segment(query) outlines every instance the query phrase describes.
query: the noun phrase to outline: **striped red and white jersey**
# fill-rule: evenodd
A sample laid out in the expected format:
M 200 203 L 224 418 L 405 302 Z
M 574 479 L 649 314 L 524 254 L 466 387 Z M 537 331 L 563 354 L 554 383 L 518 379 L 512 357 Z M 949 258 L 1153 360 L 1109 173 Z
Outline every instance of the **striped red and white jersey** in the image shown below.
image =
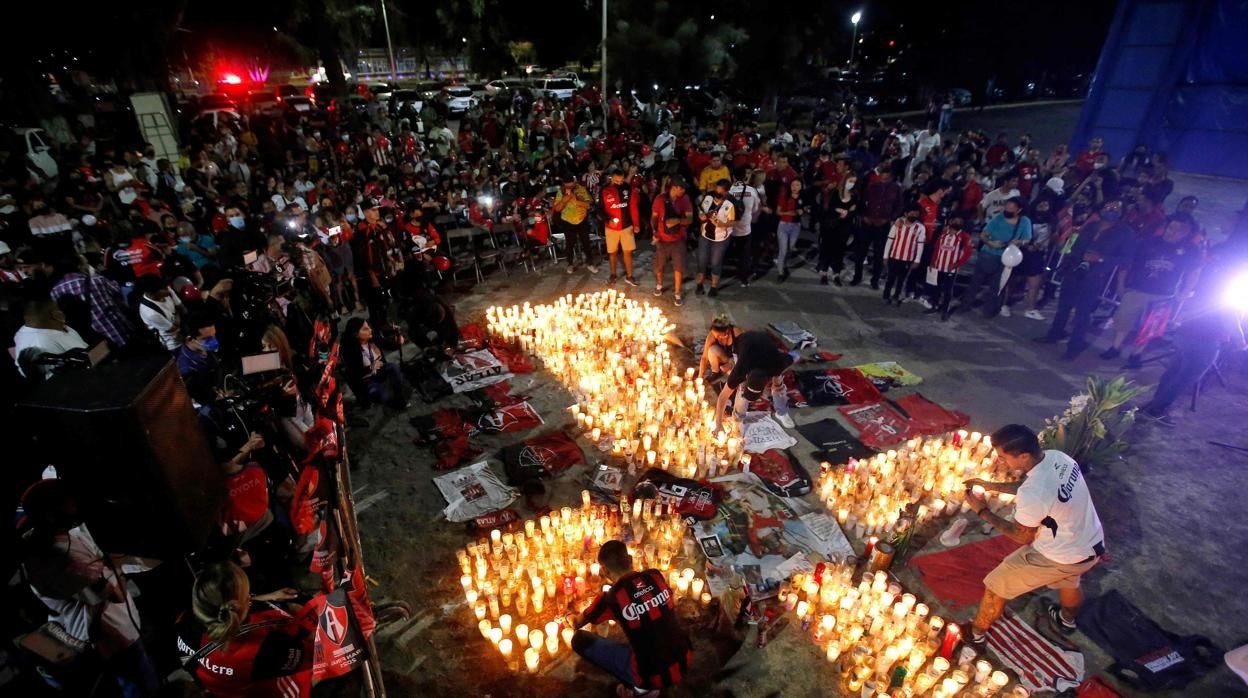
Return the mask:
M 1059 648 L 1018 617 L 1007 614 L 994 623 L 989 629 L 987 643 L 989 648 L 1004 665 L 1016 673 L 1021 684 L 1031 692 L 1050 691 L 1061 691 L 1078 685 L 1083 679 L 1085 668 L 1083 654 Z
M 971 239 L 968 232 L 946 228 L 936 239 L 931 258 L 930 267 L 939 272 L 953 272 L 962 266 L 971 257 Z
M 888 234 L 884 252 L 884 258 L 912 262 L 917 262 L 921 260 L 925 237 L 925 228 L 921 222 L 910 222 L 903 218 L 894 222 Z

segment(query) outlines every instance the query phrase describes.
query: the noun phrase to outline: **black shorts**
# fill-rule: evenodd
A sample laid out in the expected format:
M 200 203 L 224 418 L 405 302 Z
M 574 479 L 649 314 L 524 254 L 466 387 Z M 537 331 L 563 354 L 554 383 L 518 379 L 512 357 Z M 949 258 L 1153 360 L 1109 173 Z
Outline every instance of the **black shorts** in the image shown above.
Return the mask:
M 672 271 L 684 272 L 686 265 L 686 247 L 684 241 L 670 242 L 656 241 L 656 249 L 653 260 L 654 269 L 658 271 L 664 268 L 666 261 L 671 260 Z
M 1022 277 L 1030 277 L 1042 274 L 1046 271 L 1046 255 L 1044 252 L 1027 249 L 1023 249 L 1023 259 L 1015 273 Z

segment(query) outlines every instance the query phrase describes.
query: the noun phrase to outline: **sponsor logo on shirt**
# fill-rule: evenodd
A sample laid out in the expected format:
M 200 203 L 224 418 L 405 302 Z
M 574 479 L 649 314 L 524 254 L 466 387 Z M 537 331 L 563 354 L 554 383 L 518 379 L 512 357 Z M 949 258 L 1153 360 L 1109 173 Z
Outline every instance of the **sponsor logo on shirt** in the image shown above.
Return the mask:
M 669 589 L 665 589 L 650 598 L 639 603 L 635 602 L 626 605 L 622 610 L 622 614 L 626 620 L 633 622 L 637 621 L 645 614 L 652 610 L 667 604 L 671 597 L 671 593 Z M 653 586 L 648 586 L 640 591 L 644 593 L 652 590 Z
M 1058 489 L 1058 500 L 1063 503 L 1069 502 L 1073 495 L 1074 488 L 1080 477 L 1080 470 L 1077 465 L 1073 465 L 1065 483 L 1061 484 Z

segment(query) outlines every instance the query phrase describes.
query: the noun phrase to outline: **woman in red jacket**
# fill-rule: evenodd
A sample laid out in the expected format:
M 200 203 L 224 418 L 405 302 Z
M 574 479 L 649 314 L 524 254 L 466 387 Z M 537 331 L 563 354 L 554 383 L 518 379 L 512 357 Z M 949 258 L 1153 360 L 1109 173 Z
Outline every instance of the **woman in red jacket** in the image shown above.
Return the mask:
M 251 596 L 249 581 L 243 570 L 232 562 L 210 564 L 199 576 L 193 588 L 192 605 L 193 618 L 184 618 L 179 622 L 177 639 L 180 656 L 192 660 L 195 679 L 210 695 L 246 698 L 290 698 L 310 695 L 314 629 L 273 602 L 294 599 L 294 589 L 284 589 L 265 595 Z

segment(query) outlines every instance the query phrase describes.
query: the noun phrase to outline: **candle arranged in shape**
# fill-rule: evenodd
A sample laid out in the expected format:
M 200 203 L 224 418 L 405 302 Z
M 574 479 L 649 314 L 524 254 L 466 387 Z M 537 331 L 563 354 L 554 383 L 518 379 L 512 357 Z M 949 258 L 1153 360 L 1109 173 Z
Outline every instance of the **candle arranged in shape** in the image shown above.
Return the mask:
M 621 501 L 619 507 L 589 504 L 578 508 L 565 507 L 519 526 L 514 534 L 495 530 L 487 536 L 457 551 L 461 575 L 459 581 L 469 610 L 482 635 L 494 645 L 513 670 L 537 671 L 541 664 L 570 647 L 573 630 L 561 621 L 570 606 L 582 612 L 607 585 L 595 556 L 603 543 L 613 539 L 632 540 L 628 548 L 638 569 L 656 568 L 668 575 L 674 593 L 705 605 L 709 600 L 704 581 L 691 568 L 673 568 L 672 561 L 680 556 L 685 525 L 668 505 L 656 500 Z
M 576 401 L 569 410 L 584 435 L 619 464 L 636 468 L 659 467 L 688 478 L 722 474 L 724 461 L 735 465 L 744 445 L 736 423 L 729 420 L 716 432 L 713 408 L 704 397 L 706 389 L 692 367 L 681 373 L 675 365 L 664 337 L 674 328 L 659 308 L 632 300 L 612 289 L 604 292 L 563 297 L 550 304 L 487 308 L 488 331 L 496 338 L 514 343 L 542 360 L 545 367 L 572 393 Z
M 852 459 L 841 468 L 824 462 L 817 489 L 818 495 L 845 530 L 846 535 L 859 541 L 875 535 L 884 540 L 887 534 L 894 531 L 907 508 L 916 525 L 967 510 L 963 494 L 965 480 L 976 478 L 992 481 L 1009 480 L 1004 462 L 997 459 L 989 438 L 978 433 L 962 430 L 936 437 L 917 437 L 907 441 L 899 447 L 861 460 Z M 1013 495 L 990 493 L 988 501 L 995 512 L 1003 509 L 1013 502 Z
M 952 696 L 965 689 L 975 696 L 994 696 L 1008 684 L 1008 677 L 982 658 L 972 666 L 973 672 L 951 671 L 952 656 L 962 638 L 958 626 L 928 613 L 930 608 L 889 580 L 885 572 L 867 572 L 855 583 L 851 565 L 820 565 L 813 574 L 796 574 L 781 592 L 784 608 L 796 614 L 799 624 L 821 648 L 821 653 L 838 673 L 842 688 L 849 691 L 861 690 L 870 685 L 909 689 L 908 695 L 933 695 Z

